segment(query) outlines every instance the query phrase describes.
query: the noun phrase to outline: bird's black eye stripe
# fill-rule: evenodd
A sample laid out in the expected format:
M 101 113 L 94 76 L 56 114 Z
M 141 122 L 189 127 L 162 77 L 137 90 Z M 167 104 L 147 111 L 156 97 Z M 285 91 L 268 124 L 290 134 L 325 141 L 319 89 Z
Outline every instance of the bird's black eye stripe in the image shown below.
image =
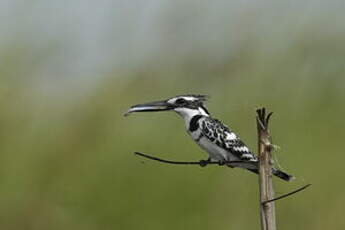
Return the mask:
M 183 104 L 187 101 L 185 99 L 181 98 L 178 99 L 174 102 L 177 104 Z

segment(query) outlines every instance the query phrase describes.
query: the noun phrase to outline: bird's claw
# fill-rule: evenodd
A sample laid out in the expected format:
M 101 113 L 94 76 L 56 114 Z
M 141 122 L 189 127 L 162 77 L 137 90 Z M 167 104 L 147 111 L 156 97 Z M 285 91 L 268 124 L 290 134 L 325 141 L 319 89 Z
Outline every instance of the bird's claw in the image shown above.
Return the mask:
M 211 161 L 207 160 L 201 160 L 200 159 L 199 164 L 201 167 L 204 167 Z
M 220 161 L 219 160 L 218 165 L 221 166 L 225 165 L 225 161 Z

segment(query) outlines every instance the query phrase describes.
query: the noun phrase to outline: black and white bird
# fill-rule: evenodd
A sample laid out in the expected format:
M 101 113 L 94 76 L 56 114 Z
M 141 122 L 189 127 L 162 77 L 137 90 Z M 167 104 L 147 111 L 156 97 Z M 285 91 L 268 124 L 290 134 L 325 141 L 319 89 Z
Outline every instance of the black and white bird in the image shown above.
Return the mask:
M 240 139 L 236 134 L 220 121 L 211 117 L 204 104 L 206 100 L 206 96 L 202 95 L 180 95 L 165 100 L 135 105 L 130 108 L 125 115 L 128 115 L 134 112 L 173 111 L 177 112 L 184 120 L 187 131 L 195 142 L 204 150 L 209 154 L 209 158 L 204 163 L 208 161 L 215 161 L 221 164 L 231 161 L 239 161 L 241 162 L 228 164 L 227 165 L 231 167 L 238 167 L 243 168 L 255 173 L 258 173 L 258 158 Z M 294 177 L 274 167 L 272 173 L 276 176 L 286 181 L 291 181 Z

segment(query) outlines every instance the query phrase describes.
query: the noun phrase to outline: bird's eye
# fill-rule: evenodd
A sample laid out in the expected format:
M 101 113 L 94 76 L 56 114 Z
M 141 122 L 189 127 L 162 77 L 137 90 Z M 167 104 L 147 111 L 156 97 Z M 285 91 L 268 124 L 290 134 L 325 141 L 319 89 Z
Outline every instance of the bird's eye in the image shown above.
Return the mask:
M 183 104 L 187 101 L 185 99 L 181 98 L 178 99 L 174 102 L 179 105 Z

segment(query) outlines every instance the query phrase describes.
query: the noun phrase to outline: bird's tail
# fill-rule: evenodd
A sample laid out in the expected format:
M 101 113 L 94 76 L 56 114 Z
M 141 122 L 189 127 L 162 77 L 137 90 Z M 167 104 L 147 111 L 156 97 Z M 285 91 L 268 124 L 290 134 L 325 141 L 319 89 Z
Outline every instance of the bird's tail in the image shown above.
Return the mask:
M 295 179 L 295 177 L 282 171 L 278 169 L 273 168 L 272 170 L 272 174 L 286 181 L 290 181 L 294 179 Z M 254 169 L 248 168 L 248 170 L 257 174 L 258 174 L 258 169 Z
M 290 181 L 292 180 L 296 178 L 292 175 L 286 173 L 278 169 L 273 168 L 272 171 L 273 174 L 278 177 L 286 181 Z

